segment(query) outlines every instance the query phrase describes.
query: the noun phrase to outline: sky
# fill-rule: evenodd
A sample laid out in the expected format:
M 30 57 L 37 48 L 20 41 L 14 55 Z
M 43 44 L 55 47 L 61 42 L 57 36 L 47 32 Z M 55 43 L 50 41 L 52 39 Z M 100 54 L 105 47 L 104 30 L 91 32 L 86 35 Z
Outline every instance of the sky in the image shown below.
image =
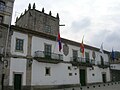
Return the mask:
M 112 48 L 117 51 L 120 51 L 120 10 L 120 0 L 15 0 L 14 4 L 13 15 L 12 24 L 14 24 L 15 20 L 15 18 L 25 11 L 25 9 L 28 9 L 28 6 L 30 2 L 32 6 L 34 2 L 36 5 L 36 9 L 40 11 L 41 11 L 44 6 L 45 12 L 46 13 L 48 14 L 50 10 L 52 12 L 52 16 L 56 17 L 57 13 L 59 13 L 60 21 L 60 25 L 65 24 L 65 26 L 60 26 L 60 33 L 62 38 L 64 38 L 81 43 L 82 42 L 82 38 L 84 35 L 84 44 L 99 48 L 103 42 L 103 49 L 105 50 L 112 51 Z

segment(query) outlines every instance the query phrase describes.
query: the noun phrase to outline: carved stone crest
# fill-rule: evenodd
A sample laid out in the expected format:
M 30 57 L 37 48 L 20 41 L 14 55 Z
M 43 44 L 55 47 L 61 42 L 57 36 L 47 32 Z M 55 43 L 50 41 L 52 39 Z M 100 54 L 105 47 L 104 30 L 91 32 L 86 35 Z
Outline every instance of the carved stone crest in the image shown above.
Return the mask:
M 65 56 L 67 56 L 69 52 L 69 48 L 67 44 L 65 43 L 63 46 L 63 52 Z

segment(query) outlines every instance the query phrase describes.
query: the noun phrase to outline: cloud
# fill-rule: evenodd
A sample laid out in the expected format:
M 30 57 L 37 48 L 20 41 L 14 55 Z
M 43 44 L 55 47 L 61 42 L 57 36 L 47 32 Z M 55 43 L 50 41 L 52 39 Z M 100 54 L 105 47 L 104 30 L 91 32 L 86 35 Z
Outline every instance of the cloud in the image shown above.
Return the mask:
M 71 0 L 33 0 L 35 1 L 31 0 L 24 0 L 24 2 L 21 2 L 21 0 L 16 0 L 15 3 L 14 11 L 13 16 L 13 20 L 15 19 L 14 16 L 16 11 L 20 13 L 24 12 L 25 9 L 27 9 L 29 3 L 36 3 L 36 8 L 41 11 L 41 10 L 44 6 L 45 10 L 45 13 L 49 13 L 50 9 L 52 11 L 52 15 L 56 17 L 56 13 L 59 13 L 60 19 L 60 24 L 65 24 L 65 27 L 60 27 L 61 35 L 64 39 L 65 38 L 79 42 L 82 38 L 83 35 L 85 35 L 84 42 L 89 45 L 92 46 L 98 47 L 98 49 L 103 41 L 104 43 L 104 49 L 111 50 L 112 46 L 113 47 L 117 50 L 120 50 L 119 45 L 120 47 L 119 39 L 120 41 L 120 32 L 119 34 L 120 26 L 120 0 L 75 0 L 77 1 Z
M 79 20 L 75 21 L 73 21 L 71 26 L 72 30 L 72 31 L 76 33 L 77 31 L 77 33 L 82 30 L 84 30 L 90 26 L 91 25 L 91 21 L 90 18 L 86 17 Z

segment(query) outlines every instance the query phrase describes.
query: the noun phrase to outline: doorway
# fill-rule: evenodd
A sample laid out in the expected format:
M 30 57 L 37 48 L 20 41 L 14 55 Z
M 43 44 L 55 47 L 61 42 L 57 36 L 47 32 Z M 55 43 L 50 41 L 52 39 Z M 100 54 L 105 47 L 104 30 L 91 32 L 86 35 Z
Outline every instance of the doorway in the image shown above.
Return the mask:
M 103 73 L 102 75 L 102 79 L 103 83 L 106 83 L 106 73 Z
M 80 69 L 80 80 L 81 86 L 85 86 L 86 84 L 86 74 L 84 69 Z
M 14 90 L 21 90 L 22 82 L 22 74 L 14 74 Z

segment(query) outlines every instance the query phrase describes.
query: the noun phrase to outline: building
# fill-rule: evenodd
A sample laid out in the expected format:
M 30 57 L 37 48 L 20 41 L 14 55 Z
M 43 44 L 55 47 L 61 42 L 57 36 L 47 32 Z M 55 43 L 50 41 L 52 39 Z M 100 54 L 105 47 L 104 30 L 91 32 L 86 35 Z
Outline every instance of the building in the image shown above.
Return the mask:
M 13 5 L 15 0 L 0 0 L 0 23 L 9 24 L 11 23 L 12 13 L 13 9 Z
M 111 52 L 111 56 L 110 63 L 111 63 L 110 66 L 111 80 L 112 81 L 116 82 L 114 81 L 120 81 L 120 76 L 119 78 L 120 72 L 120 52 L 114 51 Z
M 52 16 L 52 12 L 50 11 L 47 15 L 44 11 L 44 7 L 41 12 L 35 9 L 35 4 L 33 4 L 33 7 L 29 4 L 28 8 L 20 17 L 16 19 L 16 26 L 12 25 L 10 28 L 9 40 L 8 46 L 10 46 L 10 48 L 8 48 L 9 53 L 7 53 L 7 60 L 5 66 L 6 67 L 5 72 L 5 79 L 4 86 L 5 90 L 37 90 L 45 88 L 53 88 L 68 87 L 93 84 L 94 83 L 101 83 L 110 82 L 110 78 L 109 57 L 109 52 L 104 50 L 104 53 L 100 53 L 99 48 L 93 47 L 88 45 L 84 45 L 85 49 L 84 56 L 83 58 L 81 51 L 80 53 L 80 43 L 69 40 L 62 38 L 61 39 L 62 48 L 61 51 L 59 51 L 57 38 L 59 30 L 59 14 L 56 15 L 56 17 Z M 1 25 L 4 26 L 5 32 L 8 28 L 8 25 Z
M 0 86 L 0 90 L 2 89 L 2 87 L 1 82 L 3 85 L 4 78 L 3 80 L 4 76 L 4 70 L 2 69 L 4 69 L 3 65 L 4 67 L 3 63 L 4 65 L 3 61 L 7 62 L 5 61 L 9 59 L 6 58 L 5 60 L 5 56 L 8 56 L 10 53 L 10 41 L 11 39 L 7 37 L 8 31 L 10 29 L 8 29 L 10 25 L 12 17 L 12 13 L 13 9 L 14 0 L 0 0 L 0 73 L 1 71 L 0 76 L 0 83 L 1 81 Z M 6 78 L 6 85 L 7 83 L 7 79 L 9 78 Z M 8 43 L 6 45 L 6 39 Z

